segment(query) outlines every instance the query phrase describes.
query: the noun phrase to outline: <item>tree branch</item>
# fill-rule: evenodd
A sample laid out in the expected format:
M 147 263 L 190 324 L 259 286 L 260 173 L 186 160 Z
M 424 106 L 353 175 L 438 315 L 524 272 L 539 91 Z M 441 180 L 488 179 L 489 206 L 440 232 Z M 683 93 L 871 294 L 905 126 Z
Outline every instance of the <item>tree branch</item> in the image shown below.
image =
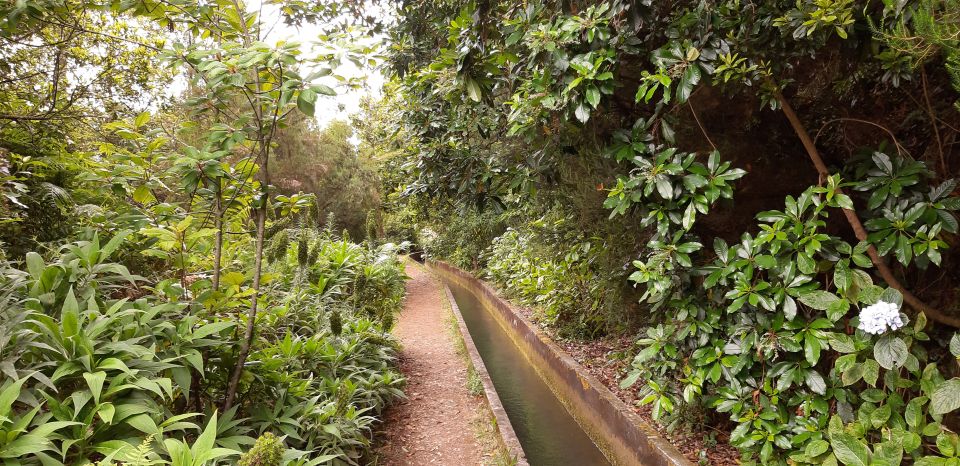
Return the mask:
M 856 118 L 842 117 L 825 122 L 818 131 L 813 140 L 814 144 L 815 145 L 824 129 L 830 125 L 837 122 L 855 122 L 873 126 L 882 130 L 888 134 L 895 145 L 899 155 L 906 155 L 910 156 L 910 153 L 901 145 L 892 131 L 885 127 L 877 123 L 870 121 Z
M 889 286 L 899 291 L 903 296 L 904 302 L 917 311 L 922 312 L 932 320 L 945 325 L 960 328 L 960 318 L 948 315 L 941 311 L 923 302 L 900 283 L 873 245 L 869 245 L 867 251 L 869 257 L 883 279 Z M 830 174 L 812 139 L 797 115 L 779 90 L 775 88 L 774 95 L 791 125 L 801 141 L 818 173 L 822 179 L 828 178 Z M 867 241 L 867 233 L 855 210 L 842 209 L 858 240 Z

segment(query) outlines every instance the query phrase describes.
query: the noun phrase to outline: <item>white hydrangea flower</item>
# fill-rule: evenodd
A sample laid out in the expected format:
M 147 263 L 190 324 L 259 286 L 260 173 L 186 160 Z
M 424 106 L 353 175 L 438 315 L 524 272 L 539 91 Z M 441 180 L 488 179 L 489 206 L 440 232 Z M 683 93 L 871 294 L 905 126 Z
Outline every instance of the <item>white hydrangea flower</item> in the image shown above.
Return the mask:
M 859 315 L 859 323 L 858 328 L 869 334 L 881 334 L 887 332 L 888 326 L 890 330 L 896 330 L 903 327 L 905 323 L 902 318 L 899 311 L 900 306 L 895 303 L 881 301 L 862 309 Z

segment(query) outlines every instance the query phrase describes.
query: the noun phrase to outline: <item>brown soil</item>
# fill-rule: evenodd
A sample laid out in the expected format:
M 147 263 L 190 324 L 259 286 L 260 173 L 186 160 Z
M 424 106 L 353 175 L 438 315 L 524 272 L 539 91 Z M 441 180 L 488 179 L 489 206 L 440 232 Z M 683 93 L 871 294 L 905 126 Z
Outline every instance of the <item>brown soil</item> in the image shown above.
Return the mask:
M 475 465 L 484 463 L 484 449 L 476 434 L 476 426 L 483 411 L 480 399 L 471 395 L 467 388 L 467 371 L 465 363 L 457 351 L 457 345 L 446 324 L 449 314 L 440 284 L 431 274 L 418 265 L 408 264 L 406 273 L 411 277 L 406 286 L 406 302 L 394 332 L 403 347 L 400 357 L 400 368 L 408 381 L 405 391 L 408 399 L 400 402 L 387 412 L 382 444 L 379 450 L 379 463 L 386 465 Z

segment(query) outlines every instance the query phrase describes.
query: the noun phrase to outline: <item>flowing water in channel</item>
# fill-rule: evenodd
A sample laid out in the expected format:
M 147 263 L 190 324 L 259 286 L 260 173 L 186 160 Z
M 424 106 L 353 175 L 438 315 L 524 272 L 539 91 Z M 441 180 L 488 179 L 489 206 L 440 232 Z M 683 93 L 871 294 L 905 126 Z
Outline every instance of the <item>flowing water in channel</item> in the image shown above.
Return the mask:
M 494 318 L 486 311 L 472 293 L 452 282 L 448 282 L 457 304 L 520 442 L 529 463 L 533 466 L 576 465 L 590 466 L 610 464 L 596 446 L 571 416 Z

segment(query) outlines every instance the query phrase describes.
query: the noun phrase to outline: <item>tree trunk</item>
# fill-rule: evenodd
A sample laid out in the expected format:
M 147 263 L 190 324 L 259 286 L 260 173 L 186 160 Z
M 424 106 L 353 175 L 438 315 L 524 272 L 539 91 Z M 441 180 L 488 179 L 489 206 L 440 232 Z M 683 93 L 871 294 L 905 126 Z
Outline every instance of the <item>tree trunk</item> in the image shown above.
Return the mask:
M 186 249 L 187 249 L 184 239 L 181 239 L 179 247 L 180 259 L 180 269 L 179 273 L 180 283 L 182 289 L 185 294 L 188 288 L 187 281 L 187 270 L 186 266 L 187 262 L 186 258 L 188 254 Z
M 267 205 L 265 200 L 263 205 L 258 209 L 256 217 L 256 239 L 254 273 L 253 277 L 251 302 L 247 317 L 247 322 L 237 361 L 230 380 L 224 402 L 223 410 L 227 411 L 231 408 L 235 399 L 241 375 L 254 338 L 255 322 L 258 306 L 258 302 L 261 278 L 265 223 L 267 212 Z
M 212 277 L 212 289 L 215 291 L 219 291 L 221 271 L 223 232 L 223 213 L 221 209 L 221 204 L 219 191 L 218 189 L 215 216 L 215 224 L 216 232 L 214 250 L 214 259 Z

